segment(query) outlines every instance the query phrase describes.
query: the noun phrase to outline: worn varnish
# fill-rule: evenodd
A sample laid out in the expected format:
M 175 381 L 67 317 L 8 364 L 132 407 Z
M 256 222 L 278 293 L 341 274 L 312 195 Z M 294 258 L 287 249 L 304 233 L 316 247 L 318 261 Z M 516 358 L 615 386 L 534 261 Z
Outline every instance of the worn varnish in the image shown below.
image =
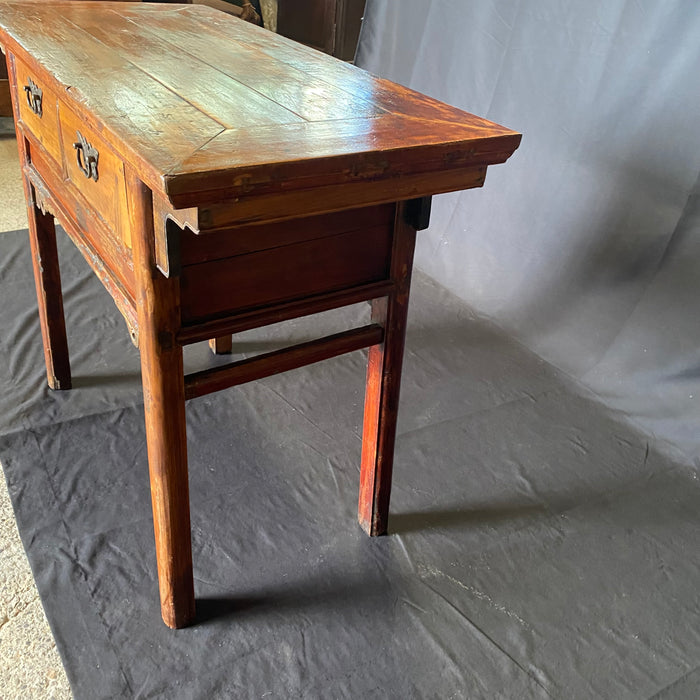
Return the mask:
M 398 86 L 204 6 L 175 7 L 133 3 L 120 8 L 102 2 L 99 8 L 81 2 L 24 4 L 8 2 L 3 4 L 0 27 L 12 27 L 7 47 L 20 46 L 41 62 L 84 108 L 84 116 L 110 132 L 118 146 L 145 167 L 140 172 L 152 189 L 164 189 L 178 208 L 216 201 L 234 194 L 251 195 L 256 188 L 307 189 L 309 177 L 334 177 L 337 185 L 360 178 L 376 180 L 399 177 L 410 164 L 436 160 L 430 167 L 433 171 L 460 170 L 504 160 L 519 144 L 518 134 Z M 233 94 L 251 106 L 247 117 L 231 114 Z M 413 184 L 409 197 L 435 194 L 435 188 Z M 245 150 L 239 150 L 241 128 L 253 132 L 244 136 Z M 234 85 L 237 92 L 216 91 L 217 85 Z M 257 125 L 273 127 L 258 140 Z M 95 56 L 87 72 L 85 55 Z M 459 189 L 459 183 L 452 181 L 444 189 Z M 169 51 L 170 61 L 163 61 L 163 51 Z M 282 149 L 276 135 L 284 133 Z M 114 75 L 124 76 L 116 85 Z
M 195 619 L 188 491 L 184 400 L 369 346 L 358 520 L 372 536 L 387 532 L 393 455 L 415 233 L 426 225 L 431 194 L 482 186 L 488 165 L 504 162 L 518 146 L 521 135 L 204 6 L 73 2 L 0 2 L 0 43 L 5 51 L 29 212 L 30 234 L 48 379 L 52 389 L 70 388 L 70 371 L 53 222 L 56 216 L 116 302 L 141 353 L 147 440 L 162 616 L 170 627 L 183 627 Z M 182 353 L 185 344 L 207 340 L 215 353 L 232 352 L 231 334 L 365 300 L 372 302 L 372 324 L 251 359 L 184 376 Z

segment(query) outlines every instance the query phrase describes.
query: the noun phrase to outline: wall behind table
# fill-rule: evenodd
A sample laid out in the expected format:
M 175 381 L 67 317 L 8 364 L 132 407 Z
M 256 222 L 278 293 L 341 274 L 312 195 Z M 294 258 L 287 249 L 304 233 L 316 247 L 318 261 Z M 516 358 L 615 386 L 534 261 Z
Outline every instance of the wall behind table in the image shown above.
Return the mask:
M 684 460 L 700 466 L 700 283 L 700 3 L 693 0 L 591 0 L 583 4 L 560 0 L 368 0 L 356 63 L 366 69 L 523 132 L 523 144 L 507 164 L 490 168 L 484 189 L 435 197 L 431 229 L 418 237 L 417 266 L 549 361 L 569 373 Z

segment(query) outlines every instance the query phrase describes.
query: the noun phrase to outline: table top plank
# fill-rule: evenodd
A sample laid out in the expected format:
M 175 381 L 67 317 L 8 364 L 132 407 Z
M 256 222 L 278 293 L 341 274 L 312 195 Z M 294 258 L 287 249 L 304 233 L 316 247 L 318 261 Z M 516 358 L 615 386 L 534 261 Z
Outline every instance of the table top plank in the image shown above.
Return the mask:
M 190 16 L 181 10 L 161 12 L 157 26 L 147 25 L 138 22 L 138 12 L 131 15 L 135 43 L 142 35 L 146 39 L 157 34 L 164 51 L 168 51 L 176 63 L 184 53 L 198 64 L 191 75 L 199 82 L 204 78 L 198 71 L 213 67 L 247 88 L 245 99 L 251 101 L 246 106 L 252 114 L 255 110 L 255 100 L 262 96 L 308 121 L 320 121 L 358 117 L 371 117 L 384 112 L 371 101 L 360 98 L 351 99 L 343 88 L 326 81 L 310 80 L 308 74 L 281 61 L 276 57 L 240 42 L 231 40 L 226 34 L 214 31 L 207 25 L 195 20 L 184 20 Z M 197 10 L 195 16 L 222 15 L 229 21 L 242 26 L 244 31 L 249 28 L 272 33 L 207 7 L 184 6 Z M 152 72 L 151 66 L 146 64 L 143 69 Z M 297 120 L 287 119 L 284 123 Z
M 202 33 L 221 36 L 234 43 L 251 48 L 268 55 L 278 62 L 304 73 L 309 81 L 326 82 L 342 89 L 349 99 L 370 100 L 382 110 L 388 112 L 409 114 L 415 117 L 482 124 L 493 123 L 411 89 L 385 79 L 380 78 L 347 62 L 331 59 L 319 51 L 287 38 L 254 26 L 248 27 L 239 22 L 230 22 L 219 12 L 199 12 L 197 7 L 187 5 L 180 8 L 180 14 L 199 25 Z
M 228 128 L 270 124 L 280 124 L 304 121 L 293 110 L 267 97 L 260 91 L 255 91 L 226 73 L 221 66 L 213 66 L 197 57 L 201 50 L 195 45 L 194 51 L 186 51 L 167 29 L 167 25 L 159 25 L 156 31 L 149 29 L 149 25 L 113 12 L 106 23 L 90 9 L 83 6 L 66 8 L 64 18 L 84 30 L 107 46 L 118 49 L 121 55 L 154 79 L 216 121 Z M 183 72 L 192 76 L 189 81 L 182 81 Z
M 504 161 L 512 151 L 512 141 L 495 138 L 493 129 L 480 126 L 466 127 L 460 124 L 436 123 L 387 113 L 370 121 L 362 119 L 291 124 L 245 129 L 228 130 L 206 144 L 166 177 L 166 187 L 172 196 L 212 189 L 227 189 L 227 196 L 248 196 L 253 190 L 259 195 L 298 189 L 389 178 L 393 179 L 420 172 L 433 173 L 444 169 L 471 168 Z M 237 163 L 245 163 L 245 171 L 237 178 L 231 178 L 230 170 Z M 269 163 L 270 151 L 275 151 L 275 165 Z M 224 165 L 219 172 L 212 169 L 212 163 Z
M 411 174 L 410 196 L 423 196 L 449 190 L 436 188 L 437 173 L 451 171 L 441 182 L 460 190 L 459 172 L 463 172 L 464 187 L 474 187 L 474 169 L 503 161 L 519 146 L 520 134 L 370 74 L 362 70 L 205 6 L 138 3 L 43 2 L 26 4 L 10 0 L 0 4 L 0 41 L 54 77 L 93 127 L 110 134 L 113 147 L 142 174 L 148 185 L 163 194 L 178 209 L 219 202 L 239 192 L 249 201 L 259 194 L 302 192 L 314 187 L 326 192 L 329 184 L 383 181 L 388 184 Z M 404 198 L 410 189 L 396 188 Z
M 26 3 L 0 2 L 0 34 L 4 31 L 27 53 L 30 67 L 39 67 L 52 76 L 63 89 L 63 95 L 70 98 L 93 128 L 113 134 L 115 141 L 124 145 L 134 162 L 145 175 L 151 174 L 150 184 L 162 187 L 162 175 L 225 128 L 122 57 L 118 51 L 106 46 L 70 22 L 64 15 L 75 3 Z M 99 3 L 107 8 L 119 3 Z

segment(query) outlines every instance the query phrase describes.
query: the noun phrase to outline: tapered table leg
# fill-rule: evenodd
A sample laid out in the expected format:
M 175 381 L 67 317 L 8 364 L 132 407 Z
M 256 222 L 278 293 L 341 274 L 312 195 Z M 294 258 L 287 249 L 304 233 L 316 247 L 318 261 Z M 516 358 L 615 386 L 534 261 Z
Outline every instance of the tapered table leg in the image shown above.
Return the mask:
M 27 198 L 27 204 L 30 242 L 42 337 L 48 384 L 51 389 L 64 390 L 71 388 L 71 374 L 67 341 L 54 220 L 52 215 L 43 212 L 35 205 L 31 185 L 25 181 L 25 191 Z
M 215 354 L 232 354 L 232 337 L 229 333 L 229 335 L 222 336 L 210 339 L 209 344 L 210 350 Z
M 404 205 L 398 205 L 394 233 L 394 241 L 392 253 L 391 275 L 395 285 L 394 291 L 387 297 L 372 301 L 372 322 L 382 324 L 385 330 L 384 343 L 369 348 L 364 417 L 358 517 L 361 526 L 371 536 L 381 535 L 387 532 L 394 449 L 411 275 L 415 242 L 415 229 L 406 222 Z
M 179 302 L 179 278 L 167 278 L 156 268 L 154 246 L 152 197 L 149 189 L 131 172 L 128 183 L 135 272 L 136 276 L 139 338 L 149 466 L 162 618 L 172 628 L 184 627 L 194 620 L 195 610 L 191 547 L 185 413 L 183 355 L 182 348 L 174 339 L 180 323 Z

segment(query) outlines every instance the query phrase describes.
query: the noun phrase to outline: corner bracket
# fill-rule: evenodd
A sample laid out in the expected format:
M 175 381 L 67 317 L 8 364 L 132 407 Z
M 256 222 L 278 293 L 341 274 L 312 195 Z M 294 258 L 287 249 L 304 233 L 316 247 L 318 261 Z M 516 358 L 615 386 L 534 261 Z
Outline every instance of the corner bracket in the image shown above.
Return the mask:
M 405 209 L 405 218 L 407 223 L 417 231 L 423 230 L 428 228 L 430 222 L 431 206 L 432 196 L 426 196 L 406 201 Z

